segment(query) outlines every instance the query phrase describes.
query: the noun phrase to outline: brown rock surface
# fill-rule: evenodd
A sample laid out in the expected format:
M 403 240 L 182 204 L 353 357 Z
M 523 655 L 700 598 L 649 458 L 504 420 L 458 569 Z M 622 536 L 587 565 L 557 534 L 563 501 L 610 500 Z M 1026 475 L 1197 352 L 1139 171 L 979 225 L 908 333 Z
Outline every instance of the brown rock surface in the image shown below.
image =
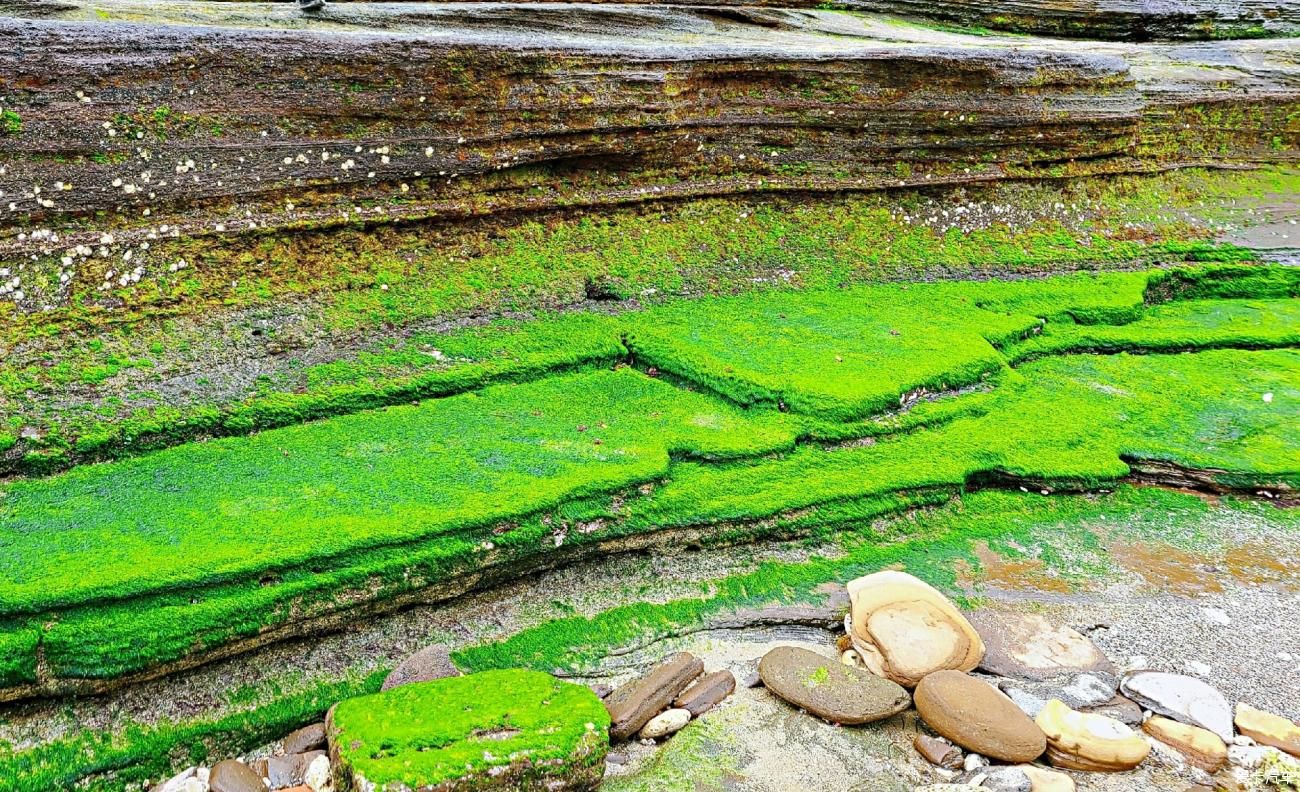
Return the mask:
M 1300 725 L 1280 716 L 1257 709 L 1245 703 L 1237 703 L 1234 721 L 1236 728 L 1240 733 L 1253 739 L 1260 744 L 1277 748 L 1296 757 L 1300 757 Z
M 859 578 L 847 584 L 851 602 L 851 634 L 854 645 L 869 670 L 907 687 L 915 687 L 926 675 L 943 670 L 970 671 L 977 666 L 984 654 L 984 645 L 979 635 L 961 613 L 939 592 L 919 579 L 902 572 L 888 570 Z
M 968 614 L 968 618 L 985 643 L 985 654 L 978 667 L 992 674 L 1023 679 L 1042 680 L 1069 674 L 1102 672 L 1111 675 L 1116 674 L 1113 664 L 1089 638 L 1066 626 L 1054 624 L 1039 614 L 982 610 Z
M 1102 772 L 1116 772 L 1130 770 L 1142 762 L 1150 752 L 1150 746 L 1141 735 L 1119 721 L 1101 715 L 1074 711 L 1058 700 L 1051 700 L 1041 711 L 1035 721 L 1047 738 L 1047 758 L 1052 765 L 1068 769 Z
M 946 739 L 933 737 L 928 735 L 918 734 L 913 741 L 913 746 L 930 764 L 949 769 L 960 769 L 963 765 L 963 758 L 962 751 Z
M 989 684 L 958 671 L 941 671 L 925 677 L 916 688 L 915 701 L 917 709 L 925 723 L 940 734 L 966 749 L 1001 761 L 1021 763 L 1031 761 L 1042 754 L 1046 747 L 1046 740 L 1041 729 L 1005 695 Z
M 703 662 L 685 651 L 667 657 L 651 669 L 647 674 L 620 687 L 603 700 L 611 718 L 610 734 L 612 740 L 624 740 L 635 734 L 653 718 L 669 706 L 676 696 L 703 672 Z
M 1154 716 L 1145 722 L 1142 727 L 1145 732 L 1161 742 L 1176 749 L 1185 755 L 1191 764 L 1211 774 L 1218 772 L 1227 762 L 1227 746 L 1218 736 L 1207 730 L 1181 723 L 1159 716 Z
M 266 792 L 266 787 L 259 776 L 248 766 L 235 760 L 225 760 L 214 766 L 211 770 L 209 778 L 209 787 L 212 792 Z
M 693 717 L 697 717 L 710 709 L 731 695 L 735 688 L 736 680 L 731 672 L 723 670 L 710 673 L 703 676 L 677 697 L 672 703 L 673 707 L 688 710 Z
M 858 725 L 885 719 L 905 710 L 910 702 L 910 696 L 901 686 L 864 670 L 844 665 L 838 661 L 798 647 L 778 647 L 766 653 L 759 665 L 759 673 L 768 689 L 783 700 L 827 721 L 848 725 Z
M 306 726 L 291 733 L 282 740 L 282 749 L 285 754 L 297 754 L 325 748 L 326 738 L 325 724 L 321 722 Z

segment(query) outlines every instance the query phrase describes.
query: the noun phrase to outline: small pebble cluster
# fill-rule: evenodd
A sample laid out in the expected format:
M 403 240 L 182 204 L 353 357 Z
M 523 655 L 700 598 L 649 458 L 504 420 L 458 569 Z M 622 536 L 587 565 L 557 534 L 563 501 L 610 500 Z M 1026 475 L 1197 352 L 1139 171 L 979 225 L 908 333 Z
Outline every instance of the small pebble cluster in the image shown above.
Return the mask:
M 1262 788 L 1270 776 L 1300 778 L 1300 725 L 1242 702 L 1233 707 L 1218 689 L 1195 677 L 1136 667 L 1121 673 L 1087 636 L 1037 615 L 983 610 L 965 615 L 938 591 L 909 574 L 886 570 L 848 583 L 849 609 L 837 659 L 796 647 L 773 648 L 758 664 L 761 681 L 775 695 L 817 717 L 837 724 L 854 725 L 884 720 L 914 706 L 921 720 L 933 733 L 917 735 L 913 745 L 938 783 L 918 788 L 918 792 L 1064 792 L 1075 789 L 1075 778 L 1063 771 L 1130 772 L 1152 756 L 1204 787 L 1234 792 Z

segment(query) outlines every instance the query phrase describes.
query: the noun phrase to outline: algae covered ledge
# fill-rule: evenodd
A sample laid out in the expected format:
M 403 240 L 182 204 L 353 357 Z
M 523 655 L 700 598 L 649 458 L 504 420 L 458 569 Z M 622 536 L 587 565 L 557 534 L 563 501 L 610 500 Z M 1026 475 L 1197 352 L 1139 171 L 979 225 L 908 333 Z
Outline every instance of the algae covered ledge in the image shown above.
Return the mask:
M 1186 4 L 868 0 L 669 3 L 22 0 L 0 10 L 0 303 L 0 792 L 450 792 L 454 790 L 844 790 L 1039 789 L 1293 792 L 1300 781 L 1300 696 L 1295 689 L 1300 483 L 1300 12 L 1290 0 L 1200 0 Z

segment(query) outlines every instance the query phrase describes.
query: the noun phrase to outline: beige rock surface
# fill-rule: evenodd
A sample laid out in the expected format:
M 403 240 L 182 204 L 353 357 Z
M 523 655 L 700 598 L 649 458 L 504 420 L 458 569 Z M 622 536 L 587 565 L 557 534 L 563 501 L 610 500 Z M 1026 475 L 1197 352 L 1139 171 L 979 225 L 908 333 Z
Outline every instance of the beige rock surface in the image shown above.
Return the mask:
M 1119 721 L 1099 714 L 1078 712 L 1055 699 L 1048 702 L 1034 721 L 1047 736 L 1047 756 L 1052 765 L 1068 769 L 1102 772 L 1115 772 L 1131 770 L 1143 761 L 1151 751 L 1150 746 L 1141 735 Z
M 1227 746 L 1218 736 L 1207 730 L 1185 724 L 1159 716 L 1154 716 L 1143 724 L 1143 730 L 1154 738 L 1176 749 L 1185 755 L 1191 764 L 1209 773 L 1214 773 L 1221 769 L 1227 761 Z
M 1245 703 L 1238 703 L 1235 712 L 1234 724 L 1240 733 L 1253 739 L 1262 745 L 1275 747 L 1296 757 L 1300 757 L 1300 725 L 1283 717 L 1257 709 Z
M 908 687 L 915 687 L 926 675 L 943 670 L 971 671 L 981 662 L 985 649 L 980 635 L 960 611 L 940 592 L 912 575 L 887 569 L 847 583 L 851 604 L 849 631 L 854 647 L 870 671 Z

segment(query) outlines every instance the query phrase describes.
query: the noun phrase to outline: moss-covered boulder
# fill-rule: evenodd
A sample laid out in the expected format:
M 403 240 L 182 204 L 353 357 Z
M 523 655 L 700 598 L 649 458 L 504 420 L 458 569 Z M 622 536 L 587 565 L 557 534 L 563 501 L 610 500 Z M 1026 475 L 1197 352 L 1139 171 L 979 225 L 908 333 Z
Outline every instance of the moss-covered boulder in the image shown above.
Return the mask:
M 341 792 L 424 792 L 460 790 L 582 790 L 595 788 L 602 780 L 610 719 L 600 700 L 590 689 L 535 671 L 502 670 L 415 684 L 341 702 L 329 715 L 327 726 L 336 787 Z

